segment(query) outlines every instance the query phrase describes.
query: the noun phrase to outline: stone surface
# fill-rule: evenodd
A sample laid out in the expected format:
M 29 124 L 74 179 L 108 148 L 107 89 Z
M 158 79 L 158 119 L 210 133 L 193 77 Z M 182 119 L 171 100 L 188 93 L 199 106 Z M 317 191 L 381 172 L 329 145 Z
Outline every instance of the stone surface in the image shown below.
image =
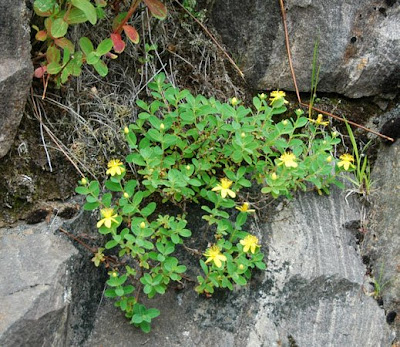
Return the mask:
M 1 48 L 0 55 L 0 152 L 0 158 L 4 156 L 10 148 L 22 117 L 24 107 L 29 90 L 32 78 L 33 69 L 30 56 L 31 45 L 30 44 L 30 35 L 29 16 L 26 8 L 25 1 L 20 0 L 16 1 L 8 0 L 4 0 L 0 2 L 0 44 Z
M 400 343 L 400 236 L 399 232 L 400 218 L 400 142 L 398 139 L 392 146 L 382 146 L 372 174 L 372 179 L 375 183 L 372 198 L 372 206 L 368 218 L 369 221 L 363 253 L 368 256 L 371 263 L 373 275 L 382 288 L 380 295 L 383 299 L 384 307 L 387 313 L 396 312 L 396 317 L 391 326 L 397 335 L 397 339 Z
M 161 309 L 161 316 L 154 321 L 152 333 L 146 335 L 131 327 L 120 311 L 105 300 L 99 311 L 94 330 L 85 346 L 89 347 L 103 345 L 122 346 L 134 345 L 162 346 L 233 346 L 270 347 L 287 346 L 310 347 L 333 346 L 337 347 L 358 346 L 388 347 L 393 338 L 385 321 L 384 312 L 373 298 L 363 292 L 363 282 L 366 269 L 362 263 L 354 236 L 351 231 L 343 227 L 346 223 L 360 219 L 360 208 L 357 202 L 350 198 L 346 201 L 343 193 L 333 192 L 331 196 L 301 195 L 287 206 L 280 209 L 268 223 L 255 223 L 252 228 L 265 246 L 264 251 L 269 251 L 267 272 L 260 272 L 253 280 L 250 286 L 230 292 L 219 292 L 211 298 L 198 297 L 191 285 L 181 291 L 171 290 L 164 296 L 155 298 L 150 305 Z
M 349 1 L 335 0 L 328 1 L 294 0 L 286 0 L 287 19 L 293 64 L 300 91 L 306 92 L 310 90 L 314 42 L 319 39 L 320 80 L 317 91 L 339 93 L 352 98 L 388 93 L 398 90 L 400 83 L 400 8 L 400 1 L 374 0 L 353 0 Z M 256 89 L 273 89 L 294 90 L 287 57 L 283 27 L 279 5 L 279 1 L 250 0 L 213 0 L 209 12 L 211 22 L 243 71 L 250 85 Z
M 50 225 L 45 222 L 32 226 L 22 225 L 12 228 L 0 228 L 0 345 L 5 347 L 24 346 L 67 346 L 80 345 L 92 327 L 92 321 L 103 286 L 102 273 L 91 264 L 89 255 L 85 252 L 79 252 L 66 237 L 56 230 L 63 223 L 59 218 L 55 218 Z M 80 226 L 81 230 L 86 227 L 91 219 L 80 216 L 71 224 Z M 68 228 L 69 224 L 63 227 Z

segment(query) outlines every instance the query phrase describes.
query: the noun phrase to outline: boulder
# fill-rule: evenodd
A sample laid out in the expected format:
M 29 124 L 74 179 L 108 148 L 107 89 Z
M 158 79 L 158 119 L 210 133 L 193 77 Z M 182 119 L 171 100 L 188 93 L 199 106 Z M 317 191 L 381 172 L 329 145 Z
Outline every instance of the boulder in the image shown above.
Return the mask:
M 400 61 L 398 57 L 400 53 L 400 2 L 386 0 L 322 1 L 300 0 L 286 0 L 285 4 L 293 64 L 297 79 L 298 86 L 301 92 L 310 91 L 314 42 L 319 41 L 320 80 L 318 86 L 318 91 L 339 93 L 352 98 L 397 92 L 400 85 Z M 214 0 L 209 10 L 210 21 L 245 74 L 248 82 L 256 90 L 272 89 L 295 90 L 289 68 L 279 1 L 247 0 Z
M 364 249 L 364 255 L 370 263 L 375 281 L 377 281 L 380 288 L 378 295 L 383 301 L 384 307 L 387 313 L 387 320 L 395 332 L 398 340 L 400 343 L 400 237 L 399 233 L 400 217 L 400 143 L 398 139 L 392 146 L 383 146 L 379 154 L 372 173 L 373 186 L 372 203 L 368 218 L 369 223 L 367 227 Z
M 286 206 L 281 205 L 268 222 L 257 222 L 252 225 L 253 232 L 262 240 L 264 251 L 268 252 L 267 271 L 258 273 L 249 286 L 231 292 L 219 291 L 210 299 L 198 296 L 193 290 L 193 284 L 184 289 L 172 289 L 165 295 L 157 297 L 146 305 L 161 309 L 161 316 L 154 320 L 151 334 L 145 334 L 130 325 L 121 312 L 108 301 L 104 301 L 98 312 L 94 330 L 85 346 L 128 346 L 133 344 L 165 347 L 180 346 L 246 346 L 250 347 L 266 346 L 270 347 L 287 346 L 309 347 L 332 346 L 389 346 L 393 338 L 386 323 L 384 311 L 371 296 L 365 294 L 363 287 L 366 269 L 361 260 L 354 235 L 345 225 L 360 218 L 360 207 L 357 201 L 350 197 L 346 202 L 344 193 L 334 190 L 330 196 L 318 196 L 312 193 L 300 195 Z
M 2 276 L 0 283 L 0 345 L 5 347 L 22 346 L 76 346 L 80 345 L 92 328 L 93 318 L 103 289 L 104 277 L 101 271 L 94 267 L 90 260 L 90 255 L 87 251 L 79 250 L 72 245 L 71 241 L 57 230 L 62 225 L 62 221 L 57 217 L 49 225 L 46 221 L 35 225 L 22 224 L 16 227 L 0 229 L 0 272 Z M 66 229 L 84 230 L 76 227 L 86 228 L 85 233 L 90 229 L 90 219 L 81 215 L 71 223 L 62 226 Z
M 12 144 L 23 114 L 24 107 L 31 83 L 33 71 L 30 54 L 31 47 L 30 42 L 30 37 L 29 14 L 26 8 L 26 2 L 21 0 L 16 1 L 8 0 L 0 1 L 0 44 L 1 48 L 0 55 L 0 152 L 0 158 L 6 155 Z

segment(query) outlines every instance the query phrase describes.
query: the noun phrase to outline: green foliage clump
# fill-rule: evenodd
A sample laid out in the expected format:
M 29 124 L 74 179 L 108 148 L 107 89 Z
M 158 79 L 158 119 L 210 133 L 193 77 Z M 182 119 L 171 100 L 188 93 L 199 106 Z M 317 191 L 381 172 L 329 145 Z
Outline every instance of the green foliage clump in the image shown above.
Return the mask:
M 66 83 L 71 76 L 80 76 L 82 65 L 86 63 L 94 68 L 101 77 L 108 75 L 108 68 L 105 62 L 105 57 L 114 59 L 118 57 L 111 50 L 118 54 L 123 52 L 126 45 L 121 36 L 123 31 L 129 40 L 135 44 L 139 43 L 139 35 L 136 29 L 127 23 L 142 1 L 153 16 L 161 20 L 165 19 L 167 15 L 167 8 L 158 0 L 133 0 L 128 11 L 124 11 L 116 15 L 108 38 L 103 39 L 96 48 L 88 37 L 81 37 L 79 41 L 80 52 L 76 50 L 75 44 L 66 37 L 71 26 L 88 22 L 94 26 L 105 17 L 105 9 L 109 5 L 106 0 L 34 0 L 34 10 L 36 15 L 44 18 L 42 30 L 36 24 L 32 27 L 37 31 L 35 39 L 46 44 L 41 47 L 42 52 L 38 52 L 40 60 L 40 66 L 35 69 L 34 77 L 41 78 L 46 75 L 53 78 L 57 86 Z
M 201 217 L 209 224 L 208 245 L 198 244 L 192 251 L 205 257 L 199 261 L 203 274 L 197 276 L 196 292 L 211 296 L 217 288 L 233 289 L 235 285 L 245 286 L 256 269 L 265 269 L 259 236 L 253 235 L 244 229 L 248 216 L 255 211 L 245 197 L 245 192 L 252 188 L 274 198 L 281 196 L 291 198 L 294 191 L 314 189 L 328 194 L 331 183 L 343 187 L 336 175 L 350 168 L 334 158 L 334 148 L 341 140 L 328 131 L 321 117 L 316 120 L 308 119 L 301 110 L 297 110 L 293 118 L 273 120 L 287 111 L 285 95 L 282 91 L 271 92 L 269 100 L 265 93 L 253 98 L 253 108 L 244 107 L 235 97 L 226 103 L 199 95 L 194 97 L 188 90 L 180 90 L 165 82 L 165 75 L 159 74 L 148 86 L 151 90 L 152 102 L 137 100 L 137 104 L 142 110 L 136 123 L 128 126 L 123 130 L 131 152 L 124 161 L 135 168 L 136 176 L 132 175 L 120 158 L 109 161 L 104 193 L 98 182 L 82 179 L 76 191 L 86 196 L 85 210 L 101 209 L 97 226 L 100 233 L 109 236 L 109 240 L 96 254 L 93 260 L 97 266 L 109 260 L 103 251 L 114 249 L 120 258 L 120 263 L 108 263 L 114 270 L 110 272 L 106 296 L 116 299 L 116 306 L 120 307 L 133 324 L 148 333 L 151 321 L 160 313 L 154 308 L 147 309 L 140 301 L 141 292 L 151 298 L 158 294 L 164 294 L 172 281 L 181 281 L 187 268 L 176 257 L 177 248 L 186 247 L 185 242 L 193 233 L 188 228 L 186 205 L 190 202 L 199 203 L 205 214 Z M 174 216 L 162 213 L 160 203 L 170 202 L 180 208 L 180 213 Z

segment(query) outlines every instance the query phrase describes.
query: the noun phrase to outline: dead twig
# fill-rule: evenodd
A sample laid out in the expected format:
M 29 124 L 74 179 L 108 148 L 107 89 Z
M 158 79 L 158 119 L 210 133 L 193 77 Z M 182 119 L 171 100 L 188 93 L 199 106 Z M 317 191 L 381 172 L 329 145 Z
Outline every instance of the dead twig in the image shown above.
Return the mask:
M 289 38 L 286 20 L 286 13 L 284 5 L 284 0 L 279 0 L 284 30 L 285 36 L 285 42 L 291 74 L 297 97 L 299 104 L 302 106 L 309 108 L 311 107 L 314 111 L 327 115 L 335 119 L 339 120 L 343 122 L 347 122 L 352 125 L 359 128 L 391 141 L 394 142 L 394 139 L 378 132 L 363 126 L 357 123 L 347 120 L 328 112 L 321 110 L 310 105 L 302 102 L 297 84 L 295 73 L 293 66 L 290 47 Z

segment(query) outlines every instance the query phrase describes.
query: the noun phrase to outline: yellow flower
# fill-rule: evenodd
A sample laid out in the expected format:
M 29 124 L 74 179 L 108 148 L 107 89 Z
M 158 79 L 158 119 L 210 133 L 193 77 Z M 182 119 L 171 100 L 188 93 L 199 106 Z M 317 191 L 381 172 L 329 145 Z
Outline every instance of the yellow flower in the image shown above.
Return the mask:
M 213 261 L 215 265 L 219 268 L 222 266 L 222 261 L 226 261 L 228 259 L 220 252 L 220 248 L 216 245 L 211 246 L 213 247 L 208 248 L 204 254 L 207 258 L 208 259 L 204 262 L 207 263 Z
M 299 165 L 295 162 L 296 157 L 293 153 L 285 152 L 284 155 L 283 153 L 279 159 L 281 162 L 277 165 L 281 165 L 283 164 L 287 167 L 291 167 L 295 168 Z
M 108 165 L 108 169 L 106 172 L 106 174 L 110 174 L 111 176 L 120 175 L 125 172 L 125 168 L 123 167 L 123 163 L 118 159 L 113 159 L 109 161 Z
M 247 235 L 244 239 L 240 241 L 240 245 L 241 244 L 244 246 L 243 249 L 244 252 L 248 252 L 249 250 L 254 254 L 257 248 L 261 246 L 258 243 L 258 239 L 256 236 L 252 235 Z
M 231 104 L 232 106 L 236 106 L 238 103 L 238 99 L 235 97 L 234 96 L 231 100 Z
M 244 202 L 242 206 L 238 206 L 235 208 L 241 212 L 246 213 L 255 212 L 255 210 L 253 209 L 249 209 L 250 204 L 248 202 Z
M 118 216 L 117 214 L 114 214 L 114 209 L 112 208 L 106 208 L 100 210 L 102 218 L 97 224 L 97 228 L 99 228 L 104 224 L 106 228 L 111 228 L 112 221 L 113 222 L 118 223 L 118 221 L 114 218 Z
M 354 163 L 353 165 L 354 159 L 355 158 L 351 155 L 347 153 L 344 154 L 339 157 L 340 160 L 342 160 L 338 162 L 338 166 L 339 168 L 343 166 L 344 170 L 348 171 L 347 170 L 351 167 L 352 168 L 354 168 Z
M 323 116 L 322 114 L 318 114 L 317 118 L 316 120 L 308 118 L 311 123 L 315 123 L 317 125 L 327 126 L 329 123 L 329 121 L 323 121 Z
M 270 97 L 271 104 L 272 104 L 276 101 L 283 99 L 286 95 L 285 92 L 281 91 L 277 90 L 279 91 L 272 91 L 270 94 L 271 99 Z M 286 104 L 289 102 L 285 100 L 284 99 L 284 103 Z
M 228 195 L 233 198 L 237 197 L 236 196 L 236 193 L 229 189 L 231 186 L 233 182 L 226 178 L 223 178 L 219 181 L 222 182 L 212 189 L 212 191 L 220 191 L 222 198 L 224 198 Z

